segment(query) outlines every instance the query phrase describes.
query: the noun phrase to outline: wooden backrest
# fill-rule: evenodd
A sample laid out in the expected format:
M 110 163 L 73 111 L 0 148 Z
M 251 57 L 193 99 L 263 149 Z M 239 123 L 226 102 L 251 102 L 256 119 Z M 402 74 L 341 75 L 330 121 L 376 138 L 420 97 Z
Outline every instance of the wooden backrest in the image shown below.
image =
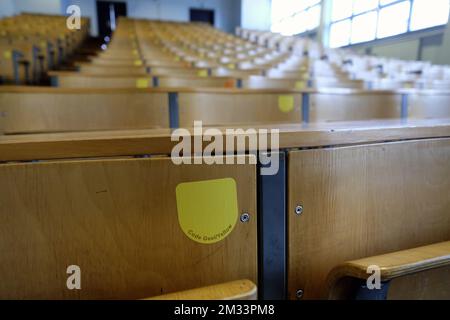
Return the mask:
M 246 164 L 222 165 L 175 165 L 167 155 L 148 159 L 120 158 L 0 164 L 0 249 L 2 253 L 0 295 L 1 299 L 136 299 L 195 288 L 240 279 L 257 280 L 256 193 L 256 170 L 246 157 Z M 218 241 L 205 244 L 191 240 L 180 228 L 180 210 L 194 210 L 180 208 L 177 201 L 177 189 L 183 182 L 195 189 L 195 182 L 212 183 L 231 180 L 236 187 L 230 194 L 237 203 L 237 208 L 229 207 L 236 215 L 230 230 L 227 225 L 221 235 L 198 232 Z M 81 273 L 81 290 L 68 290 L 66 283 L 68 277 L 67 268 L 73 265 L 79 266 Z M 244 223 L 239 221 L 239 215 L 245 212 L 251 216 L 250 220 Z M 207 213 L 211 215 L 218 214 L 212 206 Z M 209 187 L 202 195 L 208 200 Z M 200 228 L 197 221 L 192 224 L 194 228 Z M 231 205 L 222 202 L 222 206 Z
M 432 91 L 428 93 L 421 93 L 419 92 L 408 97 L 409 101 L 408 112 L 409 117 L 413 119 L 418 118 L 426 119 L 439 118 L 450 118 L 450 91 L 446 92 L 434 92 Z
M 409 141 L 290 151 L 288 158 L 289 167 L 288 178 L 288 289 L 290 298 L 295 298 L 297 290 L 303 290 L 303 297 L 307 299 L 327 298 L 326 277 L 332 269 L 343 262 L 444 241 L 450 239 L 450 204 L 447 197 L 450 186 L 450 138 L 437 138 Z M 295 213 L 295 208 L 300 205 L 304 208 L 300 216 Z
M 7 133 L 34 132 L 54 132 L 96 130 L 167 127 L 169 122 L 168 94 L 164 93 L 148 94 L 144 92 L 127 93 L 123 91 L 93 92 L 80 93 L 75 90 L 70 93 L 54 90 L 36 93 L 32 91 L 17 93 L 0 93 L 0 109 L 3 115 L 3 132 Z
M 205 126 L 237 125 L 286 124 L 293 124 L 305 122 L 326 122 L 383 119 L 400 119 L 402 115 L 402 94 L 395 92 L 383 92 L 340 90 L 305 91 L 273 90 L 203 89 L 164 88 L 150 89 L 57 89 L 40 88 L 31 90 L 25 89 L 0 92 L 0 110 L 4 116 L 4 133 L 35 132 L 47 132 L 87 130 L 115 130 L 120 129 L 167 128 L 171 125 L 170 119 L 177 118 L 179 127 L 192 127 L 195 121 L 202 121 Z M 177 93 L 176 106 L 169 110 L 169 92 Z M 129 78 L 130 86 L 135 85 L 139 79 Z M 305 101 L 309 100 L 309 108 L 304 109 Z M 146 85 L 150 85 L 150 79 L 145 78 Z

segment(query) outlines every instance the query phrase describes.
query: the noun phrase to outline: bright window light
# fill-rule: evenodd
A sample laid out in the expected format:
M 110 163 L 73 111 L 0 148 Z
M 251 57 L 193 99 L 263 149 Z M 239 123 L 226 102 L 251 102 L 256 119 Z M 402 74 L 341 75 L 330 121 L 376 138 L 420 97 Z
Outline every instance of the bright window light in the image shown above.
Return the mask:
M 397 1 L 398 0 L 380 0 L 380 5 L 382 6 L 390 4 Z
M 309 31 L 318 27 L 320 23 L 321 10 L 321 6 L 319 5 L 317 5 L 312 7 L 307 11 L 306 12 L 306 27 Z
M 332 0 L 332 5 L 330 33 L 330 46 L 335 47 L 364 42 L 397 35 L 409 32 L 447 24 L 449 19 L 450 0 Z M 345 37 L 347 31 L 350 35 L 347 40 Z
M 336 21 L 350 17 L 352 15 L 353 1 L 354 0 L 335 0 L 333 1 L 332 14 L 332 21 Z
M 305 32 L 306 31 L 312 30 L 318 27 L 320 23 L 321 0 L 272 0 L 272 20 L 271 31 L 280 33 L 283 35 L 293 35 Z
M 413 31 L 445 24 L 448 22 L 449 10 L 449 0 L 414 0 L 412 12 L 410 30 Z
M 369 11 L 370 10 L 377 9 L 378 7 L 378 0 L 354 0 L 353 7 L 353 14 L 357 14 Z
M 352 21 L 351 32 L 351 44 L 357 43 L 374 40 L 376 35 L 377 25 L 377 18 L 378 14 L 377 11 L 373 11 L 354 17 Z
M 333 48 L 349 45 L 350 39 L 351 25 L 351 21 L 352 20 L 348 19 L 332 24 L 330 31 L 330 47 Z
M 408 31 L 408 21 L 410 10 L 410 1 L 405 1 L 386 7 L 380 10 L 378 24 L 378 28 L 377 37 L 382 38 L 397 35 Z

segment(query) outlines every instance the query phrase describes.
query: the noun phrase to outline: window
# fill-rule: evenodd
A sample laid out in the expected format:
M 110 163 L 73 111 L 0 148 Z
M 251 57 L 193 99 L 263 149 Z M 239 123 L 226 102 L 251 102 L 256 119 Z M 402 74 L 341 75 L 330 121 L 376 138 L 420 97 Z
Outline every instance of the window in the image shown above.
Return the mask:
M 280 33 L 283 35 L 293 35 L 302 33 L 316 28 L 320 25 L 321 7 L 321 0 L 272 0 L 272 22 L 271 31 Z
M 448 21 L 450 6 L 450 0 L 338 0 L 333 0 L 331 17 L 332 23 L 330 29 L 330 47 L 338 47 L 379 39 L 409 32 L 446 24 Z

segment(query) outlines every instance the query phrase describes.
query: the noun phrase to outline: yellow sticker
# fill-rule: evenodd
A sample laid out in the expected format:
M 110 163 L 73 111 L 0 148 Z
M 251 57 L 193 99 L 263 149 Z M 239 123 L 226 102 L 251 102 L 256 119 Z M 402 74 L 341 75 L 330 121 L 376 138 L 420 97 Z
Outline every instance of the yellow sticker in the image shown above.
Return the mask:
M 12 57 L 12 55 L 11 51 L 4 51 L 3 55 L 4 59 L 10 60 Z
M 136 87 L 139 88 L 147 88 L 149 87 L 149 83 L 150 83 L 149 79 L 144 78 L 140 78 L 136 80 Z
M 295 84 L 295 89 L 300 90 L 301 90 L 305 88 L 305 83 L 302 81 L 296 81 Z
M 142 66 L 143 64 L 144 63 L 140 60 L 135 60 L 134 63 L 135 66 Z
M 204 70 L 199 70 L 197 74 L 198 74 L 199 77 L 207 77 L 208 75 L 208 74 L 207 70 L 206 70 L 202 69 Z
M 291 95 L 280 95 L 278 98 L 278 106 L 280 111 L 286 113 L 287 113 L 293 110 L 294 108 L 294 97 Z
M 413 84 L 410 82 L 405 82 L 403 86 L 405 88 L 413 88 Z
M 224 239 L 231 233 L 236 224 L 238 216 L 238 207 L 236 183 L 233 178 L 220 179 L 181 183 L 176 186 L 176 199 L 179 225 L 187 237 L 194 241 L 204 244 L 210 244 L 215 243 Z
M 235 64 L 231 63 L 226 66 L 230 69 L 235 69 Z

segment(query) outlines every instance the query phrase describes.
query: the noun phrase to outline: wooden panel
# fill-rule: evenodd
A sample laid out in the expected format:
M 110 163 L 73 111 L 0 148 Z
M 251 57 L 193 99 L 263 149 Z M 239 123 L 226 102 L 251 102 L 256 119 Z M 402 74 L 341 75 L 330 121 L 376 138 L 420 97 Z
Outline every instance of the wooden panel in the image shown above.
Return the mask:
M 379 119 L 400 118 L 401 112 L 401 97 L 397 94 L 380 94 L 376 93 L 372 94 L 331 94 L 322 93 L 311 95 L 310 108 L 310 122 L 329 121 L 343 121 L 362 120 Z
M 58 76 L 58 87 L 65 88 L 136 88 L 138 79 L 147 79 L 148 83 L 148 87 L 152 87 L 152 81 L 150 76 L 144 74 L 141 76 L 98 76 L 86 74 L 79 74 L 75 73 L 71 75 L 62 75 Z
M 182 88 L 197 87 L 223 87 L 232 88 L 236 87 L 235 83 L 235 79 L 229 78 L 205 77 L 206 78 L 200 77 L 179 77 L 173 76 L 175 77 L 159 77 L 159 87 L 171 88 L 178 87 L 176 88 L 184 87 Z
M 331 269 L 345 261 L 357 259 L 444 241 L 450 239 L 450 201 L 448 197 L 450 186 L 450 139 L 432 139 L 430 140 L 412 141 L 348 147 L 293 151 L 289 153 L 289 168 L 288 233 L 289 249 L 288 279 L 289 297 L 294 298 L 297 289 L 303 289 L 305 298 L 327 298 L 326 278 Z M 305 210 L 301 216 L 295 215 L 294 210 L 300 203 Z
M 450 266 L 449 266 L 409 275 L 392 280 L 389 287 L 388 296 L 388 300 L 413 300 L 411 299 L 420 300 L 450 300 Z
M 434 95 L 409 95 L 408 117 L 413 119 L 418 118 L 428 119 L 433 118 L 450 118 L 450 95 L 440 94 Z
M 257 278 L 256 229 L 257 225 L 256 208 L 256 165 L 174 165 L 169 158 L 129 159 L 47 162 L 26 164 L 6 164 L 0 165 L 0 270 L 0 297 L 4 299 L 15 298 L 75 299 L 108 298 L 136 299 L 241 279 L 248 279 L 255 282 Z M 178 223 L 175 190 L 178 183 L 231 177 L 236 181 L 239 212 L 248 212 L 252 219 L 247 223 L 242 223 L 238 220 L 234 229 L 226 239 L 210 245 L 200 244 L 189 239 L 181 230 Z M 67 290 L 66 285 L 66 267 L 73 264 L 81 267 L 81 290 Z
M 0 93 L 0 109 L 5 115 L 3 123 L 5 133 L 32 132 L 46 132 L 118 129 L 167 127 L 169 118 L 168 111 L 168 99 L 167 94 L 161 93 L 100 93 L 79 93 Z
M 204 93 L 179 93 L 179 106 L 180 126 L 185 127 L 192 127 L 194 121 L 202 120 L 204 125 L 227 125 L 273 123 L 300 123 L 302 119 L 301 114 L 301 94 L 291 94 L 294 100 L 293 109 L 288 112 L 282 112 L 279 108 L 279 97 L 284 94 L 244 94 L 240 95 L 236 94 Z
M 84 64 L 80 66 L 80 72 L 101 75 L 145 75 L 147 74 L 146 67 L 142 66 L 105 66 L 93 64 Z

